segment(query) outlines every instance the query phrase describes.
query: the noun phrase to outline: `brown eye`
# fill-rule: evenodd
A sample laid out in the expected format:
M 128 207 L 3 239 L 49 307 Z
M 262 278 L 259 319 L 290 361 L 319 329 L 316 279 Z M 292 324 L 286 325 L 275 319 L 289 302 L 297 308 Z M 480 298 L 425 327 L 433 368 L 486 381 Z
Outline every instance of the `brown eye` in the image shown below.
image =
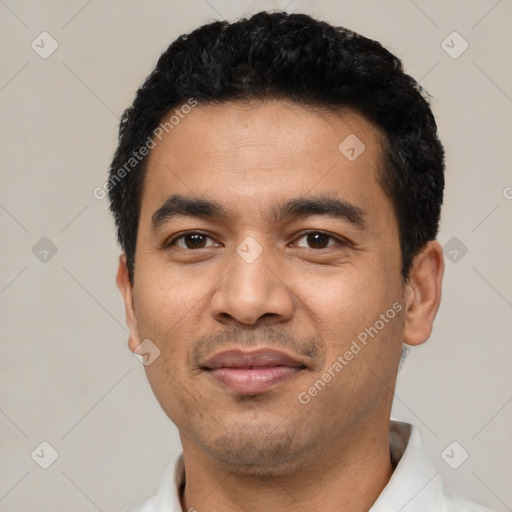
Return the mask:
M 193 250 L 194 249 L 201 249 L 206 247 L 210 247 L 216 244 L 207 242 L 212 241 L 210 237 L 202 233 L 196 232 L 192 232 L 190 233 L 186 233 L 174 239 L 169 245 L 175 245 L 180 248 Z
M 318 231 L 305 234 L 298 240 L 305 240 L 305 245 L 298 243 L 299 246 L 314 249 L 323 249 L 331 246 L 336 244 L 334 237 L 326 233 Z

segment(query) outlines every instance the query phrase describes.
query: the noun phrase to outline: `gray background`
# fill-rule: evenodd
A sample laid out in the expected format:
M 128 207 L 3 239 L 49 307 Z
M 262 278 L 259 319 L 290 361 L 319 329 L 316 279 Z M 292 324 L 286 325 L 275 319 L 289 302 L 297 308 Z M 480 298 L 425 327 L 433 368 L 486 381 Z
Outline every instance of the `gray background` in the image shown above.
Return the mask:
M 447 152 L 446 204 L 439 239 L 448 254 L 442 305 L 429 343 L 412 351 L 399 378 L 393 416 L 418 425 L 430 455 L 449 487 L 500 511 L 512 510 L 512 340 L 512 221 L 512 98 L 512 0 L 263 1 L 192 0 L 188 1 L 0 1 L 1 53 L 0 81 L 1 151 L 0 225 L 2 240 L 2 262 L 0 278 L 0 426 L 1 432 L 0 511 L 117 511 L 154 493 L 162 472 L 179 447 L 175 428 L 159 408 L 146 381 L 142 366 L 128 350 L 122 302 L 114 283 L 118 252 L 106 201 L 93 198 L 92 190 L 103 183 L 116 143 L 118 119 L 162 51 L 178 35 L 212 19 L 228 19 L 270 8 L 307 12 L 375 38 L 403 59 L 406 69 L 433 95 L 433 107 Z M 457 469 L 452 469 L 440 455 L 455 440 L 450 462 L 461 460 L 466 449 L 470 457 Z M 42 469 L 30 456 L 42 463 L 51 461 L 50 449 L 38 445 L 46 440 L 59 454 L 49 469 Z M 39 54 L 52 48 L 44 30 L 58 42 L 58 49 L 45 60 Z M 470 47 L 455 59 L 465 43 L 453 33 L 457 31 Z

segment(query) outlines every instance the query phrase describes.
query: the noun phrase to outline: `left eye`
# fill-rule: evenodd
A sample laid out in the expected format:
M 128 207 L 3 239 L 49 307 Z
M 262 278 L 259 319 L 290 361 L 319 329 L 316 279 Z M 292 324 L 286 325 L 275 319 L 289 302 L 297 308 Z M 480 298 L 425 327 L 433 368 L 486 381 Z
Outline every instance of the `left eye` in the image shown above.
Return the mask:
M 313 249 L 323 249 L 335 245 L 339 243 L 333 236 L 323 232 L 312 232 L 304 235 L 298 239 L 298 241 L 305 240 L 306 246 Z M 300 246 L 305 247 L 305 246 L 298 243 L 296 243 Z

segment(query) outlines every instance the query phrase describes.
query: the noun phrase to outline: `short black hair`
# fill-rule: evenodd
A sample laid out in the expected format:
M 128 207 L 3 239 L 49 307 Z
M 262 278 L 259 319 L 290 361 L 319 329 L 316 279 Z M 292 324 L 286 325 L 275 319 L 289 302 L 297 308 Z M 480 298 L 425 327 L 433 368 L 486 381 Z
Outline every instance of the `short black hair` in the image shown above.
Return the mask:
M 407 279 L 414 256 L 429 241 L 435 239 L 438 231 L 444 186 L 444 150 L 438 138 L 436 122 L 430 108 L 428 95 L 412 77 L 404 73 L 401 61 L 378 42 L 341 27 L 336 27 L 307 15 L 265 11 L 232 23 L 217 21 L 202 26 L 177 38 L 160 57 L 155 68 L 137 92 L 134 102 L 122 115 L 119 131 L 119 143 L 110 168 L 109 180 L 105 185 L 116 224 L 119 243 L 126 255 L 129 274 L 133 283 L 137 235 L 147 154 L 159 125 L 172 109 L 187 106 L 192 101 L 207 104 L 221 104 L 230 100 L 285 99 L 299 104 L 332 108 L 351 108 L 378 126 L 384 134 L 382 167 L 379 177 L 380 183 L 392 203 L 397 220 L 402 258 L 402 278 Z

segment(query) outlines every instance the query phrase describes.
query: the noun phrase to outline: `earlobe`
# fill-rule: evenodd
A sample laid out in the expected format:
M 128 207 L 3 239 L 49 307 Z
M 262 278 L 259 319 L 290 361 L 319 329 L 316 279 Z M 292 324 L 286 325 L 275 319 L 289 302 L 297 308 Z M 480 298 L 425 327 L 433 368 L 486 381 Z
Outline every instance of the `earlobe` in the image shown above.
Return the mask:
M 432 326 L 440 304 L 444 266 L 444 260 L 442 248 L 438 242 L 434 240 L 427 243 L 419 252 L 414 259 L 405 291 L 405 316 L 404 343 L 414 346 L 424 343 L 429 337 L 432 331 Z
M 124 253 L 119 256 L 119 264 L 116 278 L 116 282 L 124 301 L 125 307 L 126 322 L 129 329 L 129 338 L 128 343 L 129 349 L 133 352 L 140 343 L 140 336 L 139 336 L 133 297 L 133 287 L 129 277 L 129 274 L 126 261 L 126 256 Z

